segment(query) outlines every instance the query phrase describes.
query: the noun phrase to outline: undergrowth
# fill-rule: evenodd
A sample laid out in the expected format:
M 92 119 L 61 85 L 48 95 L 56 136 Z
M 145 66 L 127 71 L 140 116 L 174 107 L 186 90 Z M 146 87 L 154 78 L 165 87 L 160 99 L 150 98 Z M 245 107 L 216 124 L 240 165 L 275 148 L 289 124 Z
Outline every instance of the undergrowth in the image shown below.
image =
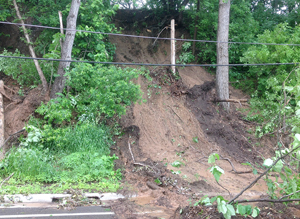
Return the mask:
M 0 164 L 1 169 L 0 176 L 5 177 L 14 173 L 13 180 L 10 180 L 8 185 L 4 186 L 2 190 L 10 193 L 35 191 L 31 185 L 42 185 L 39 183 L 55 183 L 49 187 L 37 186 L 42 191 L 52 188 L 56 184 L 61 192 L 65 188 L 98 189 L 111 190 L 115 191 L 118 187 L 118 182 L 121 178 L 120 170 L 114 170 L 114 160 L 119 159 L 114 155 L 110 157 L 110 152 L 109 147 L 113 144 L 111 131 L 106 126 L 88 122 L 84 122 L 76 125 L 58 129 L 53 129 L 48 126 L 43 130 L 37 128 L 33 126 L 28 125 L 28 137 L 21 142 L 22 147 L 16 148 L 12 148 L 7 156 Z M 17 186 L 22 184 L 22 188 Z

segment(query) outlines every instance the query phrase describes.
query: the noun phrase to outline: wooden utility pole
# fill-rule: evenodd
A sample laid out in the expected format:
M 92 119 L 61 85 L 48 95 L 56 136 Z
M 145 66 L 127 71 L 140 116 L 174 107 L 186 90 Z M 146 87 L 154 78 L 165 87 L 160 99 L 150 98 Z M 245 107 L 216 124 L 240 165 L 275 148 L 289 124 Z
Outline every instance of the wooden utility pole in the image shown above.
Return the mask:
M 171 40 L 171 64 L 174 65 L 175 65 L 175 53 L 176 55 L 175 48 L 175 40 Z M 175 39 L 175 21 L 173 18 L 171 21 L 171 38 L 174 39 Z M 174 75 L 176 71 L 176 67 L 175 69 L 176 66 L 172 66 L 172 72 Z

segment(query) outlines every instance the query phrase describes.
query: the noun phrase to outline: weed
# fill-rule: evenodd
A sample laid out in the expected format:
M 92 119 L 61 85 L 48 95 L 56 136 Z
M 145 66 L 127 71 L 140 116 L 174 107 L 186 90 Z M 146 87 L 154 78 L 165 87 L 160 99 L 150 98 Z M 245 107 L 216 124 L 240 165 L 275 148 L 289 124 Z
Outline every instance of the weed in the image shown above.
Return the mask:
M 121 177 L 120 170 L 114 170 L 114 160 L 118 159 L 115 155 L 110 156 L 109 146 L 113 144 L 112 137 L 108 129 L 103 126 L 99 126 L 91 123 L 83 123 L 74 127 L 54 129 L 46 125 L 44 131 L 30 125 L 27 129 L 29 133 L 27 138 L 21 143 L 24 147 L 12 148 L 6 157 L 0 164 L 1 169 L 0 176 L 5 177 L 14 172 L 14 176 L 10 181 L 15 180 L 18 185 L 29 182 L 34 183 L 69 183 L 92 182 L 96 181 L 107 184 L 118 184 L 117 182 Z M 14 189 L 19 191 L 16 187 L 10 188 L 11 192 Z
M 193 137 L 193 142 L 198 143 L 199 142 L 198 137 Z
M 154 180 L 156 184 L 161 185 L 162 183 L 159 178 L 158 178 Z
M 184 163 L 180 161 L 175 161 L 172 163 L 170 164 L 174 167 L 178 167 L 177 168 L 182 166 L 183 164 L 184 166 Z

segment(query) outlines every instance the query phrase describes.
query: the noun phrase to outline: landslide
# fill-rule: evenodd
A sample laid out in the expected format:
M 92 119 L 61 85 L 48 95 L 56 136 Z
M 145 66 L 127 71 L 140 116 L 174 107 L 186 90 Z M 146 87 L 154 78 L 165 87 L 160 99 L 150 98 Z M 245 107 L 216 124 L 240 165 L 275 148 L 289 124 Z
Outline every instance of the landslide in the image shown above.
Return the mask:
M 240 164 L 246 162 L 261 164 L 262 158 L 272 153 L 273 138 L 268 137 L 258 140 L 252 134 L 256 124 L 245 120 L 243 114 L 240 110 L 249 106 L 232 103 L 230 113 L 225 112 L 219 105 L 213 102 L 216 95 L 214 74 L 200 67 L 193 67 L 177 68 L 179 77 L 174 77 L 168 67 L 148 67 L 149 73 L 153 80 L 149 81 L 143 76 L 139 77 L 135 82 L 139 84 L 144 93 L 143 97 L 147 102 L 133 105 L 127 109 L 127 113 L 118 121 L 122 127 L 123 135 L 116 138 L 116 144 L 111 151 L 120 158 L 117 163 L 117 167 L 121 168 L 124 176 L 121 193 L 129 198 L 112 204 L 112 209 L 116 212 L 117 218 L 177 218 L 181 209 L 198 200 L 205 195 L 211 196 L 220 195 L 229 198 L 228 192 L 217 183 L 209 170 L 207 159 L 211 153 L 217 153 L 228 160 L 221 160 L 217 163 L 225 172 L 220 179 L 220 184 L 230 191 L 231 195 L 235 195 L 256 177 L 251 173 L 241 174 L 235 174 L 232 170 L 229 160 L 238 171 L 252 171 L 249 167 Z M 170 56 L 170 42 L 166 40 L 159 40 L 138 38 L 115 36 L 110 36 L 110 40 L 116 47 L 115 62 L 156 63 L 169 64 Z M 24 96 L 17 96 L 19 88 L 14 81 L 4 75 L 0 75 L 0 79 L 13 90 L 7 93 L 14 99 L 21 99 L 14 102 L 4 98 L 5 119 L 5 134 L 6 138 L 23 128 L 25 123 L 33 113 L 35 109 L 44 98 L 39 96 L 40 88 L 24 90 Z M 160 20 L 148 11 L 134 10 L 119 10 L 113 21 L 125 34 L 157 37 L 163 28 L 169 24 L 170 16 Z M 265 196 L 267 188 L 264 181 L 260 182 L 244 193 L 241 198 L 249 199 Z M 191 38 L 185 27 L 178 25 L 176 31 L 176 38 Z M 230 87 L 230 98 L 235 99 L 250 98 L 240 91 Z M 182 51 L 182 41 L 176 41 L 176 56 L 177 61 Z M 170 37 L 170 30 L 166 28 L 159 37 Z M 17 48 L 19 42 L 10 40 L 10 46 Z M 185 213 L 195 219 L 193 209 L 188 212 L 185 208 Z M 297 216 L 297 209 L 293 208 L 293 216 Z M 17 140 L 17 134 L 14 139 Z M 212 218 L 221 218 L 216 216 Z
M 128 108 L 127 114 L 122 117 L 119 122 L 123 128 L 124 136 L 116 139 L 117 143 L 113 151 L 120 159 L 117 165 L 123 170 L 124 177 L 122 193 L 130 199 L 112 206 L 119 218 L 175 218 L 180 209 L 198 200 L 205 195 L 211 196 L 222 195 L 226 198 L 230 198 L 228 192 L 217 183 L 209 170 L 207 159 L 211 153 L 218 153 L 223 159 L 216 163 L 226 172 L 221 176 L 220 184 L 234 195 L 238 193 L 256 177 L 251 173 L 251 169 L 241 163 L 261 164 L 262 158 L 268 156 L 272 151 L 273 139 L 268 137 L 258 140 L 252 134 L 256 124 L 246 120 L 241 110 L 247 108 L 247 104 L 232 103 L 230 113 L 225 112 L 218 104 L 212 101 L 216 98 L 215 81 L 215 75 L 207 72 L 205 68 L 195 67 L 176 68 L 180 77 L 174 77 L 169 68 L 159 66 L 148 68 L 153 81 L 149 81 L 143 75 L 136 81 L 144 93 L 143 97 L 148 102 L 140 104 L 135 104 Z M 152 63 L 170 63 L 170 42 L 166 40 L 158 40 L 134 37 L 110 36 L 110 40 L 116 47 L 115 62 Z M 122 28 L 122 34 L 156 37 L 164 27 L 159 25 L 159 20 L 149 12 L 141 11 L 119 10 L 114 19 L 116 26 Z M 241 198 L 258 198 L 266 195 L 267 187 L 264 181 L 260 182 L 244 193 Z M 230 99 L 244 99 L 250 97 L 240 91 L 230 87 Z M 189 34 L 184 27 L 177 27 L 176 32 L 176 38 L 190 38 Z M 176 41 L 176 60 L 178 60 L 182 50 L 183 41 Z M 166 29 L 159 35 L 163 38 L 170 37 L 170 30 Z M 239 171 L 249 173 L 241 174 L 235 174 L 231 165 Z M 173 164 L 180 161 L 180 165 Z M 163 23 L 168 26 L 168 21 Z

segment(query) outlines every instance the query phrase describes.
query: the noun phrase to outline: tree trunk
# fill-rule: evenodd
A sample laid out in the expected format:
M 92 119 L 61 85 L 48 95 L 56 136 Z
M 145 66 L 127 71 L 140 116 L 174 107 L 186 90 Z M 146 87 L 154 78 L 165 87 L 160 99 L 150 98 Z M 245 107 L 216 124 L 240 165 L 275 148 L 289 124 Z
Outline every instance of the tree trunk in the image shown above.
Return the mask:
M 229 27 L 230 7 L 230 0 L 219 0 L 219 14 L 218 25 L 217 42 L 218 40 L 217 47 L 217 64 L 220 65 L 218 64 L 224 65 L 229 64 L 228 51 L 228 43 L 221 43 L 224 42 L 228 42 Z M 228 82 L 229 74 L 229 66 L 217 66 L 217 76 L 216 80 L 217 84 L 216 89 L 217 87 L 217 95 L 219 99 L 229 99 L 229 80 Z M 230 111 L 230 104 L 227 102 L 223 102 L 220 104 L 224 107 L 226 111 Z
M 197 8 L 196 12 L 197 14 L 195 18 L 194 34 L 194 38 L 192 39 L 196 40 L 197 38 L 198 24 L 199 16 L 200 4 L 200 0 L 197 0 Z M 192 49 L 192 53 L 195 57 L 196 42 L 197 41 L 193 41 Z
M 75 37 L 76 31 L 72 31 L 75 30 L 76 28 L 76 23 L 79 9 L 80 5 L 80 0 L 72 0 L 70 11 L 67 20 L 67 29 L 65 39 L 62 44 L 61 53 L 61 59 L 66 60 L 71 60 L 71 57 L 72 49 Z M 50 96 L 51 98 L 52 99 L 57 97 L 56 93 L 62 93 L 65 86 L 65 80 L 66 80 L 64 75 L 65 73 L 65 69 L 69 68 L 70 64 L 70 62 L 60 62 L 58 69 L 58 77 L 56 77 L 52 88 Z M 73 29 L 73 30 L 69 30 L 69 29 Z
M 18 6 L 16 2 L 16 0 L 13 0 L 13 2 L 16 12 L 18 19 L 20 19 L 21 25 L 22 23 L 22 28 L 24 32 L 25 37 L 27 41 L 30 53 L 32 57 L 32 58 L 36 58 L 36 55 L 32 46 L 32 44 L 28 33 L 26 28 L 25 27 L 24 22 L 20 14 Z M 39 64 L 38 60 L 35 59 L 33 60 L 37 70 L 40 78 L 42 82 L 43 90 L 43 91 L 45 94 L 48 90 L 48 84 L 46 79 Z

